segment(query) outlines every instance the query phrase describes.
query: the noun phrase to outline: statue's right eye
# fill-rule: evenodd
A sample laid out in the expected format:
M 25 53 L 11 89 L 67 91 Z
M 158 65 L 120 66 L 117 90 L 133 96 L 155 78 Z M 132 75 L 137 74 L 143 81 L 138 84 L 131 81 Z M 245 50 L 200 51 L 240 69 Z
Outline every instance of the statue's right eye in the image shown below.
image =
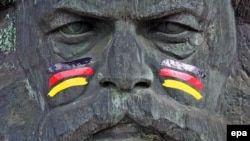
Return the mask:
M 93 27 L 90 23 L 84 22 L 75 22 L 73 23 L 72 23 L 65 25 L 62 27 L 61 27 L 58 29 L 61 33 L 69 35 L 74 35 L 83 34 L 88 32 L 93 31 Z

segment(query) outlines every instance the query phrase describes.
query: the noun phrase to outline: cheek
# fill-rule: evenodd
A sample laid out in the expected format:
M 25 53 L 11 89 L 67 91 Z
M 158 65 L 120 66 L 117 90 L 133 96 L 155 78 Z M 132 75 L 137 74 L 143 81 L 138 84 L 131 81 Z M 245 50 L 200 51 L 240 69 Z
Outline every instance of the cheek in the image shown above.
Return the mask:
M 65 104 L 70 102 L 81 95 L 82 94 L 84 90 L 86 85 L 88 85 L 90 77 L 94 74 L 94 71 L 92 67 L 87 67 L 87 65 L 90 65 L 92 61 L 93 62 L 92 58 L 88 57 L 80 59 L 69 62 L 64 62 L 55 64 L 50 66 L 49 68 L 49 72 L 52 73 L 48 80 L 49 91 L 47 95 L 47 98 L 51 106 L 56 106 L 60 104 Z
M 70 59 L 72 62 L 88 57 L 94 58 L 94 62 L 98 60 L 95 59 L 101 58 L 102 51 L 103 53 L 104 46 L 108 44 L 110 37 L 104 38 L 103 39 L 93 43 L 91 40 L 87 40 L 84 42 L 77 44 L 67 44 L 55 39 L 52 35 L 45 40 L 47 45 L 43 45 L 44 47 L 40 51 L 46 54 L 48 54 L 48 58 L 46 60 L 46 65 L 43 69 L 47 71 L 52 66 L 56 66 L 62 69 L 64 68 L 58 66 L 63 63 L 57 63 L 60 62 L 68 62 Z M 96 63 L 86 65 L 93 67 L 93 74 L 89 75 L 90 74 L 86 74 L 81 78 L 84 78 L 84 81 L 75 81 L 72 78 L 78 77 L 80 75 L 74 76 L 70 76 L 69 73 L 57 75 L 56 78 L 62 77 L 63 79 L 56 81 L 50 79 L 55 71 L 63 72 L 59 70 L 61 69 L 52 71 L 52 74 L 46 73 L 43 80 L 43 95 L 47 100 L 50 107 L 52 108 L 70 103 L 74 101 L 78 98 L 84 94 L 89 84 L 90 85 L 96 86 L 96 82 L 92 78 L 96 70 Z M 68 67 L 63 69 L 69 69 Z M 64 77 L 68 76 L 66 79 Z
M 203 84 L 201 80 L 201 79 L 205 79 L 206 76 L 203 71 L 196 67 L 179 61 L 167 59 L 165 59 L 161 64 L 162 70 L 161 68 L 159 72 L 159 76 L 161 79 L 162 83 L 162 87 L 166 90 L 166 94 L 170 96 L 177 101 L 183 104 L 188 105 L 193 105 L 197 103 L 201 103 L 201 100 L 202 102 L 204 97 L 203 94 Z
M 47 99 L 49 106 L 52 108 L 63 105 L 68 104 L 72 102 L 76 99 L 81 96 L 84 91 L 85 91 L 86 87 L 81 87 L 77 86 L 79 87 L 74 87 L 68 88 L 59 92 L 53 97 L 49 97 L 47 94 L 47 92 L 45 95 Z

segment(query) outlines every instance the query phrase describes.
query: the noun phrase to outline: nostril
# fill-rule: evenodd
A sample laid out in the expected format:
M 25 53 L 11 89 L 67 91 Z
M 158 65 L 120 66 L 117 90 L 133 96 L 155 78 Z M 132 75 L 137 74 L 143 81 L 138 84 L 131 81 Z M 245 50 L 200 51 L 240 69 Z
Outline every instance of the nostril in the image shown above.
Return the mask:
M 135 84 L 134 87 L 135 88 L 149 88 L 151 84 L 150 82 L 139 82 Z
M 143 79 L 144 80 L 139 79 L 139 80 L 132 79 L 134 80 L 118 79 L 102 79 L 99 84 L 103 87 L 106 88 L 115 88 L 125 91 L 129 91 L 133 89 L 142 89 L 149 88 L 151 85 L 151 81 Z
M 104 87 L 116 87 L 115 83 L 108 81 L 103 82 L 99 83 Z

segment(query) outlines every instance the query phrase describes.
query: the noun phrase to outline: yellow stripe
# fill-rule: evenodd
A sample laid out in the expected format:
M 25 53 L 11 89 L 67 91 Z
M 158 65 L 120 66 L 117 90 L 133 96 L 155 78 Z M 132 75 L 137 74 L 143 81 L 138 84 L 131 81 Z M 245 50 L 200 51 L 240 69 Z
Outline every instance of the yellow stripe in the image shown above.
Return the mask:
M 59 92 L 70 87 L 77 86 L 87 85 L 89 83 L 85 80 L 87 79 L 82 77 L 78 77 L 76 78 L 72 78 L 64 81 L 60 83 L 51 89 L 49 93 L 48 92 L 48 96 L 53 97 Z
M 162 85 L 166 87 L 171 88 L 177 89 L 187 93 L 194 97 L 196 100 L 200 100 L 202 97 L 202 95 L 197 91 L 193 88 L 186 84 L 182 82 L 174 80 L 165 80 L 163 84 Z

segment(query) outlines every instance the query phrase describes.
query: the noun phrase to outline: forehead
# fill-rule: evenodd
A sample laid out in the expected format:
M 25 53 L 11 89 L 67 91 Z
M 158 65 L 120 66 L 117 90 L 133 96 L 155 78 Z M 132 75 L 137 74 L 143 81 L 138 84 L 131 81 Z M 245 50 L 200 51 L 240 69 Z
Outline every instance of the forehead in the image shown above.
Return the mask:
M 47 10 L 43 12 L 46 12 L 51 10 L 60 9 L 66 9 L 79 12 L 96 15 L 98 16 L 109 17 L 117 19 L 122 17 L 125 18 L 131 17 L 134 18 L 143 18 L 152 16 L 157 15 L 162 15 L 177 12 L 182 12 L 186 11 L 191 13 L 197 16 L 203 16 L 204 12 L 208 7 L 210 0 L 54 0 L 50 1 L 44 0 L 40 0 L 38 6 L 43 6 L 42 10 Z

